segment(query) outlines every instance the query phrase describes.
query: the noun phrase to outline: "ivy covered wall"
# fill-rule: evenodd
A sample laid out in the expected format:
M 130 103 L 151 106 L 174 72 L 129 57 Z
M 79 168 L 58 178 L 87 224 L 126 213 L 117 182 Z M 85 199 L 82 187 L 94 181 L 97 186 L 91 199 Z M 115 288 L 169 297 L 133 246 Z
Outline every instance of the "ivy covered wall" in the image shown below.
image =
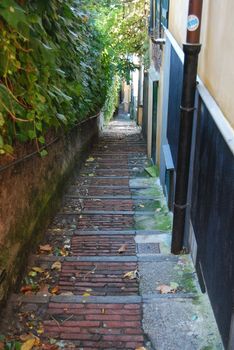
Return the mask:
M 80 1 L 72 0 L 52 0 L 48 1 L 40 0 L 27 0 L 23 1 L 3 0 L 0 3 L 0 154 L 13 154 L 15 141 L 25 142 L 35 140 L 38 150 L 45 142 L 45 135 L 48 128 L 57 129 L 61 127 L 66 128 L 74 124 L 78 121 L 98 112 L 103 105 L 106 97 L 109 75 L 109 61 L 105 59 L 104 46 L 96 27 L 84 5 Z M 45 155 L 47 151 L 43 150 L 41 156 Z

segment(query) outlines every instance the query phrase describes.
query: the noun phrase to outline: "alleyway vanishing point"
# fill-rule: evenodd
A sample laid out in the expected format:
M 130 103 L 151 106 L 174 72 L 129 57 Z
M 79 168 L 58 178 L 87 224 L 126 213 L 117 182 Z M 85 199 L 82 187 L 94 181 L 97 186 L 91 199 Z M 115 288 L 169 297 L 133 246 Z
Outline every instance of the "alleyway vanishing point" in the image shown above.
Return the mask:
M 81 170 L 76 176 L 64 197 L 63 205 L 47 230 L 44 240 L 39 247 L 36 254 L 31 255 L 28 268 L 17 293 L 12 295 L 3 314 L 0 334 L 4 334 L 12 344 L 17 340 L 28 349 L 44 349 L 51 350 L 62 349 L 93 350 L 98 349 L 151 350 L 194 350 L 223 349 L 207 297 L 200 292 L 195 272 L 189 255 L 174 256 L 170 254 L 171 218 L 157 177 L 151 177 L 145 168 L 151 167 L 146 155 L 146 146 L 139 129 L 125 114 L 109 124 Z

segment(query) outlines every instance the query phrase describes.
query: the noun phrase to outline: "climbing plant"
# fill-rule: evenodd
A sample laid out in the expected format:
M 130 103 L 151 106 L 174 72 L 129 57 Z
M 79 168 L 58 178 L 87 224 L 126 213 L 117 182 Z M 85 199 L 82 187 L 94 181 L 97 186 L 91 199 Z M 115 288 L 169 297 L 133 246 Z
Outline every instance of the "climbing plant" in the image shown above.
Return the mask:
M 14 140 L 24 141 L 35 140 L 38 146 L 45 142 L 44 133 L 51 127 L 58 128 L 59 126 L 68 127 L 79 120 L 97 112 L 104 103 L 107 84 L 105 77 L 108 63 L 103 56 L 103 45 L 99 39 L 98 34 L 87 13 L 78 1 L 66 0 L 35 1 L 31 0 L 25 1 L 1 0 L 0 5 L 0 153 L 12 153 Z
M 69 128 L 80 120 L 99 111 L 107 99 L 111 97 L 113 83 L 117 75 L 129 75 L 129 70 L 134 68 L 130 58 L 132 54 L 142 55 L 147 28 L 146 22 L 147 16 L 147 4 L 145 0 L 102 0 L 98 1 L 90 0 L 1 0 L 0 5 L 0 155 L 12 154 L 17 141 L 21 142 L 34 141 L 39 149 L 45 142 L 45 136 L 48 129 Z M 43 149 L 42 156 L 46 153 Z

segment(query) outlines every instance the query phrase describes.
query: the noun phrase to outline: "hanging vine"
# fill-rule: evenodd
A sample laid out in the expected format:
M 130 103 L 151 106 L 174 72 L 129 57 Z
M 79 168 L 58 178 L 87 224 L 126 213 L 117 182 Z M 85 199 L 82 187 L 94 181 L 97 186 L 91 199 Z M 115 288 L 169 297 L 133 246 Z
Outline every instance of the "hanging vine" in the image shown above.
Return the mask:
M 49 129 L 69 128 L 77 122 L 97 112 L 103 105 L 106 98 L 110 97 L 113 78 L 116 74 L 124 74 L 134 68 L 128 56 L 134 53 L 142 55 L 147 31 L 147 15 L 145 11 L 145 1 L 141 0 L 124 1 L 120 0 L 99 1 L 89 0 L 1 0 L 0 5 L 0 155 L 13 154 L 15 145 L 17 141 L 22 143 L 34 140 L 38 149 L 45 143 L 45 135 Z

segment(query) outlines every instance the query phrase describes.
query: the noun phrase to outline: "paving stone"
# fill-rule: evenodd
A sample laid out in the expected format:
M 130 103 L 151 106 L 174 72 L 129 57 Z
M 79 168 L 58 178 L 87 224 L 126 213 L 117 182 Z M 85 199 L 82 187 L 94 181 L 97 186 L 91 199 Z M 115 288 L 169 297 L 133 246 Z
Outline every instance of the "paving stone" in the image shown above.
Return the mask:
M 137 270 L 137 263 L 109 262 L 108 264 L 100 262 L 69 262 L 65 261 L 63 264 L 59 282 L 59 288 L 60 292 L 73 292 L 73 294 L 82 295 L 87 292 L 91 295 L 133 295 L 138 294 L 138 284 L 136 279 L 132 279 L 124 278 L 124 276 L 127 272 Z
M 79 236 L 74 236 L 72 239 L 71 251 L 71 255 L 84 256 L 106 256 L 111 255 L 111 256 L 115 255 L 119 256 L 120 254 L 118 250 L 124 245 L 125 250 L 121 254 L 125 255 L 136 255 L 136 246 L 135 241 L 133 236 L 126 236 L 128 235 L 123 236 L 117 235 L 113 236 L 107 236 L 103 235 L 101 236 L 89 235 L 91 236 L 86 235 L 85 237 Z
M 32 333 L 40 338 L 43 344 L 48 344 L 52 338 L 59 349 L 75 350 L 133 350 L 144 347 L 148 350 L 206 349 L 207 346 L 220 344 L 215 339 L 213 321 L 206 332 L 203 321 L 209 322 L 212 318 L 201 319 L 200 313 L 203 306 L 199 309 L 194 306 L 197 297 L 194 271 L 188 269 L 185 259 L 169 255 L 170 234 L 171 216 L 168 212 L 159 182 L 145 173 L 144 168 L 151 165 L 146 156 L 146 145 L 142 138 L 139 127 L 125 114 L 121 114 L 120 119 L 112 121 L 107 127 L 80 172 L 76 174 L 66 194 L 60 211 L 52 221 L 41 244 L 52 248 L 43 253 L 38 249 L 37 254 L 31 255 L 22 286 L 34 283 L 38 289 L 24 293 L 13 294 L 5 310 L 0 329 L 0 333 L 18 339 L 21 334 Z M 161 284 L 177 283 L 180 290 L 176 293 L 168 295 L 159 294 L 156 288 Z M 44 269 L 35 274 L 34 267 Z M 206 337 L 202 343 L 197 340 Z M 119 253 L 121 246 L 124 251 Z

